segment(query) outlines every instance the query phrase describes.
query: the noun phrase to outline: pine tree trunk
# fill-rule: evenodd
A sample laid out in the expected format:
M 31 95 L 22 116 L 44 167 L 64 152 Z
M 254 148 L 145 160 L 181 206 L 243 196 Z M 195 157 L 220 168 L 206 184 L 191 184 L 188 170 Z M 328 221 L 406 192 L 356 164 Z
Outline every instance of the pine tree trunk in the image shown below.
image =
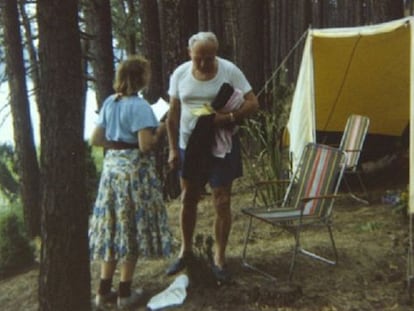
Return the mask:
M 114 76 L 114 58 L 112 42 L 112 26 L 111 17 L 110 0 L 100 0 L 92 1 L 86 0 L 84 2 L 87 31 L 91 38 L 90 43 L 91 58 L 90 61 L 92 66 L 93 72 L 96 98 L 98 111 L 106 97 L 113 93 L 113 89 L 112 85 Z
M 162 97 L 167 100 L 166 92 L 167 88 L 163 79 L 162 64 L 162 46 L 160 36 L 160 25 L 158 15 L 158 6 L 156 1 L 150 0 L 141 0 L 139 3 L 139 14 L 141 21 L 142 42 L 143 48 L 143 54 L 151 61 L 151 71 L 152 73 L 149 87 L 143 92 L 146 99 L 153 103 L 160 97 Z
M 178 7 L 180 0 L 157 0 L 159 13 L 161 46 L 163 53 L 162 61 L 163 79 L 163 85 L 168 86 L 169 82 L 169 78 L 174 69 L 183 61 L 183 59 L 188 57 L 188 54 L 183 52 L 188 48 L 186 46 L 182 47 L 180 37 L 179 31 L 175 31 L 182 25 L 182 21 L 178 20 L 177 17 L 179 14 Z
M 78 26 L 78 2 L 71 0 L 39 0 L 37 4 L 39 36 L 40 73 L 42 80 L 40 92 L 40 112 L 42 149 L 41 155 L 43 190 L 42 205 L 42 243 L 39 285 L 39 309 L 43 311 L 57 311 L 90 310 L 90 277 L 87 233 L 88 229 L 88 213 L 89 209 L 86 205 L 85 166 L 85 148 L 83 138 L 83 125 L 84 113 L 82 100 L 83 94 L 80 36 Z
M 24 35 L 26 42 L 26 46 L 29 56 L 30 66 L 27 71 L 29 76 L 33 83 L 33 90 L 29 90 L 29 92 L 33 92 L 35 99 L 37 105 L 38 101 L 38 94 L 40 81 L 38 64 L 38 60 L 37 49 L 35 46 L 35 35 L 33 34 L 31 18 L 33 18 L 32 13 L 27 14 L 24 1 L 18 1 L 20 14 L 22 21 L 22 25 L 24 28 Z
M 6 1 L 4 8 L 1 10 L 4 28 L 4 44 L 6 51 L 6 68 L 10 92 L 10 103 L 13 122 L 14 139 L 20 178 L 20 184 L 21 196 L 26 226 L 30 235 L 33 236 L 40 234 L 40 175 L 33 135 L 33 130 L 31 122 L 28 95 L 26 84 L 26 72 L 24 66 L 22 40 L 18 12 L 17 1 Z
M 263 33 L 262 31 L 263 13 L 262 9 L 264 2 L 263 0 L 249 0 L 242 3 L 238 3 L 238 7 L 237 11 L 238 33 L 237 38 L 239 47 L 236 51 L 236 63 L 244 73 L 249 81 L 252 85 L 254 92 L 258 92 L 264 82 L 263 65 Z

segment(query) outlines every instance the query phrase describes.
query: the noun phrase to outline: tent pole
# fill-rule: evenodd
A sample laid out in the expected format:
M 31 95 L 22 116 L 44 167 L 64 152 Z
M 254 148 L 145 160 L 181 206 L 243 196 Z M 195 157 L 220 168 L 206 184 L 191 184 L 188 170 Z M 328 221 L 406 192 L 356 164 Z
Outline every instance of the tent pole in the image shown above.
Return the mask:
M 288 53 L 285 57 L 281 62 L 277 68 L 275 69 L 270 77 L 265 83 L 261 90 L 257 93 L 257 97 L 259 97 L 265 90 L 268 86 L 273 80 L 276 76 L 277 74 L 290 57 L 295 50 L 296 50 L 299 45 L 307 36 L 307 34 L 309 30 L 306 30 L 302 35 L 296 42 L 295 44 Z

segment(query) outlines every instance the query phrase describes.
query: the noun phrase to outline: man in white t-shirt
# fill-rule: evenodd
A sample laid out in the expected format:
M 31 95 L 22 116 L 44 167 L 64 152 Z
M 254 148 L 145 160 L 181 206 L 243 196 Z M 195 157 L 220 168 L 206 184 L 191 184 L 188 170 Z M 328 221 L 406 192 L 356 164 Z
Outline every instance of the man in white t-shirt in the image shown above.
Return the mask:
M 239 109 L 226 113 L 215 112 L 213 123 L 214 128 L 225 128 L 232 127 L 258 110 L 259 104 L 250 84 L 240 69 L 233 63 L 217 56 L 218 40 L 212 32 L 200 32 L 189 38 L 189 55 L 191 59 L 177 67 L 171 76 L 169 85 L 170 107 L 167 123 L 167 127 L 169 142 L 169 164 L 172 169 L 182 169 L 185 159 L 187 144 L 199 118 L 196 112 L 213 101 L 223 83 L 229 83 L 232 87 L 241 91 L 244 96 L 244 101 Z M 223 158 L 213 157 L 208 180 L 212 189 L 213 201 L 216 214 L 214 223 L 215 247 L 214 260 L 212 269 L 217 281 L 225 281 L 230 277 L 225 265 L 225 252 L 231 227 L 231 193 L 232 183 L 235 178 L 242 176 L 242 168 L 239 137 L 236 132 L 232 138 L 232 149 Z M 167 270 L 167 275 L 173 275 L 184 269 L 192 257 L 192 240 L 196 222 L 197 207 L 204 184 L 193 182 L 181 175 L 182 203 L 180 219 L 181 233 L 181 249 L 178 257 Z

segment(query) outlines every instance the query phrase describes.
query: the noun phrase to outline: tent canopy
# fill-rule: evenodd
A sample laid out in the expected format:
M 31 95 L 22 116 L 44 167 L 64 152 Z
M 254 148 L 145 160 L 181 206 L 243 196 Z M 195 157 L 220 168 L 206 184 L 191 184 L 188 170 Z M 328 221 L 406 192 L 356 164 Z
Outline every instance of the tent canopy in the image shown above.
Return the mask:
M 410 17 L 382 24 L 357 27 L 317 29 L 309 30 L 304 49 L 301 66 L 295 91 L 288 126 L 290 137 L 290 148 L 293 155 L 293 166 L 297 163 L 303 148 L 307 142 L 316 142 L 316 130 L 331 132 L 343 132 L 349 114 L 360 114 L 369 116 L 371 122 L 369 133 L 399 136 L 413 119 L 413 109 L 410 109 L 413 98 L 413 37 L 413 17 Z M 410 163 L 413 156 L 414 144 L 413 124 L 410 124 Z M 410 186 L 410 211 L 414 212 L 412 201 L 414 187 Z M 410 165 L 410 182 L 414 176 L 413 165 Z

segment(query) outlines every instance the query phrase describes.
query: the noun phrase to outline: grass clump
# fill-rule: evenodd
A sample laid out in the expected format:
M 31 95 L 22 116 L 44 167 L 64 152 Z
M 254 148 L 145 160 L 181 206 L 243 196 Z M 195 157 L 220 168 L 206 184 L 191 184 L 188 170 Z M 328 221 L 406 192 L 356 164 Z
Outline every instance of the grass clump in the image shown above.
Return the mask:
M 34 263 L 34 255 L 32 247 L 29 240 L 25 234 L 23 222 L 16 213 L 10 212 L 5 212 L 0 214 L 0 277 L 4 277 L 14 273 L 19 270 L 29 266 Z

